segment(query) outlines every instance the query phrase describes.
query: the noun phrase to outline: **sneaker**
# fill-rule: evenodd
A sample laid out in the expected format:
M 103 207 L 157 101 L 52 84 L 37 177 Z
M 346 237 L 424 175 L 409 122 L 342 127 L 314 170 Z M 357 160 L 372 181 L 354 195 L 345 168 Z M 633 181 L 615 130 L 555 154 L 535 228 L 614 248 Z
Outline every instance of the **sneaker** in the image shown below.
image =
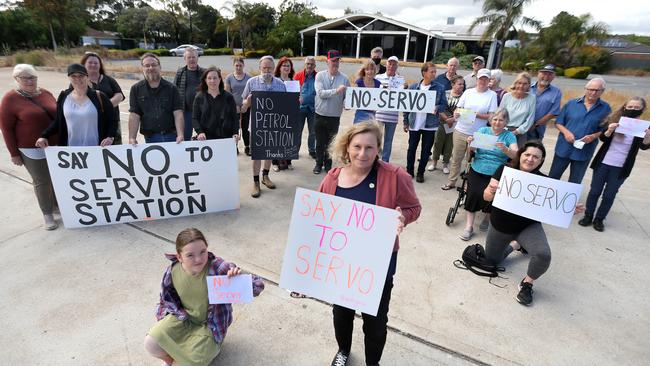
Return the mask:
M 251 156 L 250 149 L 249 145 L 248 147 L 247 145 L 244 150 L 245 154 L 245 155 L 250 156 Z
M 418 174 L 416 177 L 416 182 L 421 183 L 423 183 L 425 181 L 423 175 L 424 174 Z
M 449 164 L 443 164 L 443 174 L 449 174 L 450 172 L 448 165 Z
M 346 366 L 349 358 L 349 354 L 345 354 L 341 351 L 339 350 L 332 361 L 331 366 Z
M 518 287 L 519 288 L 519 292 L 517 295 L 516 299 L 520 304 L 528 306 L 529 305 L 533 302 L 533 285 L 532 283 L 524 282 L 524 280 L 522 280 Z
M 317 164 L 313 169 L 313 173 L 316 174 L 320 174 L 322 171 L 322 166 L 319 164 Z
M 602 219 L 599 219 L 597 218 L 593 220 L 593 227 L 596 231 L 603 232 L 604 230 L 604 224 Z
M 479 230 L 482 232 L 487 232 L 489 228 L 489 220 L 485 219 L 484 219 L 479 226 Z
M 588 226 L 592 225 L 593 220 L 593 216 L 591 215 L 585 214 L 583 218 L 578 222 L 578 224 L 585 227 Z
M 259 182 L 254 182 L 254 185 L 251 192 L 251 197 L 256 198 L 260 197 L 261 191 Z
M 435 171 L 437 169 L 437 165 L 435 164 L 430 164 L 427 168 L 427 170 L 431 172 L 431 171 Z
M 468 241 L 473 237 L 474 233 L 473 234 L 473 229 L 467 229 L 463 231 L 463 232 L 459 237 L 460 239 L 464 241 Z
M 275 189 L 276 187 L 276 185 L 272 182 L 268 176 L 269 175 L 263 175 L 262 182 L 267 188 L 271 189 Z
M 52 214 L 48 214 L 43 216 L 44 220 L 44 229 L 48 231 L 54 230 L 59 227 L 58 226 Z

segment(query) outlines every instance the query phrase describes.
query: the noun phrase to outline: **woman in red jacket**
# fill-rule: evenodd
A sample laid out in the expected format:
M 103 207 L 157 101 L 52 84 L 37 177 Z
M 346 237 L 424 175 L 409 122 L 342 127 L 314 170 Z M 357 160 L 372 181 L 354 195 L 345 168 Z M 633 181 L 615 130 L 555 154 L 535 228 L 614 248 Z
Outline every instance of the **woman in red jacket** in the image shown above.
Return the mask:
M 43 149 L 35 148 L 34 142 L 41 136 L 41 132 L 49 126 L 56 114 L 56 100 L 49 91 L 38 87 L 38 77 L 33 66 L 26 64 L 18 64 L 14 67 L 13 74 L 17 87 L 4 95 L 0 104 L 0 125 L 6 146 L 11 156 L 12 163 L 18 166 L 24 165 L 32 179 L 36 197 L 44 218 L 44 229 L 54 231 L 58 226 L 53 216 L 53 210 L 56 202 L 48 169 Z M 55 145 L 55 140 L 49 142 Z
M 421 213 L 421 206 L 415 192 L 410 175 L 400 167 L 380 160 L 382 135 L 379 126 L 373 122 L 356 123 L 346 131 L 338 134 L 330 149 L 330 156 L 343 163 L 343 167 L 330 170 L 321 183 L 319 191 L 325 193 L 397 210 L 399 214 L 398 233 L 408 224 L 416 220 Z M 387 332 L 387 316 L 394 276 L 396 269 L 397 252 L 399 248 L 399 241 L 396 237 L 377 316 L 362 313 L 366 363 L 368 365 L 378 365 L 385 345 Z M 355 311 L 338 305 L 333 305 L 333 313 L 335 333 L 339 349 L 331 365 L 346 365 L 351 348 Z

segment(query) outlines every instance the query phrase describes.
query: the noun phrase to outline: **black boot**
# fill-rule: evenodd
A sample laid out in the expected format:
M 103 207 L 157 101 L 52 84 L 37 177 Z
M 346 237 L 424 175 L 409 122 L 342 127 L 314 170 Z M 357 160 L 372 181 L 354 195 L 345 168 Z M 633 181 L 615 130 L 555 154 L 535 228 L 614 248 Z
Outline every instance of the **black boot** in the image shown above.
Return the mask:
M 583 218 L 578 222 L 579 225 L 584 226 L 589 226 L 592 224 L 593 216 L 591 215 L 585 214 Z
M 602 219 L 599 219 L 597 218 L 593 220 L 593 227 L 596 231 L 603 232 L 604 230 L 604 224 Z

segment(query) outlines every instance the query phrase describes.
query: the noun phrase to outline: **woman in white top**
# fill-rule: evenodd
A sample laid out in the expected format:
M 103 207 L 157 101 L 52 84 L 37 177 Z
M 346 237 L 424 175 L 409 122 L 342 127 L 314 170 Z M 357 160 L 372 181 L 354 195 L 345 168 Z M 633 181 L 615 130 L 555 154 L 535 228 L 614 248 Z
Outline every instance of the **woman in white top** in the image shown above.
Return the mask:
M 488 88 L 490 75 L 490 70 L 486 69 L 480 69 L 477 74 L 477 84 L 475 88 L 469 89 L 464 92 L 459 101 L 456 109 L 454 115 L 458 121 L 453 134 L 453 146 L 451 162 L 451 166 L 448 183 L 440 187 L 444 190 L 449 190 L 455 187 L 457 179 L 459 178 L 462 161 L 466 155 L 468 148 L 467 138 L 472 135 L 480 128 L 486 126 L 491 115 L 497 108 L 497 97 L 496 93 Z M 458 109 L 462 109 L 469 110 L 475 114 L 475 118 L 462 118 Z
M 535 113 L 536 99 L 534 94 L 529 93 L 531 82 L 531 77 L 527 72 L 519 73 L 510 88 L 510 92 L 504 95 L 502 100 L 500 106 L 508 111 L 510 117 L 510 121 L 506 127 L 509 131 L 513 132 L 517 138 L 517 143 L 520 148 L 527 139 L 526 135 L 529 129 L 533 126 Z

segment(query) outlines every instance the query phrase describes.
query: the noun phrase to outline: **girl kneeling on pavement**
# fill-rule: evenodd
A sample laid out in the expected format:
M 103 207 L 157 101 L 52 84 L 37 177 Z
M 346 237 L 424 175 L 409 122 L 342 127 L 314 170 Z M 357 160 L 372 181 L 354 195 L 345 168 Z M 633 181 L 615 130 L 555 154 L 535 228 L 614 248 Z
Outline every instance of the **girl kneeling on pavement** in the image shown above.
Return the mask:
M 524 305 L 530 305 L 533 300 L 533 282 L 543 275 L 549 267 L 551 260 L 551 251 L 543 228 L 540 222 L 508 212 L 493 206 L 486 241 L 486 258 L 496 266 L 514 250 L 518 250 L 531 255 L 526 277 L 519 284 L 519 292 L 516 298 L 518 302 Z M 517 156 L 511 163 L 509 167 L 533 174 L 546 176 L 539 171 L 544 161 L 546 152 L 542 143 L 536 140 L 527 141 L 517 152 Z M 493 202 L 505 165 L 498 168 L 492 177 L 490 182 L 484 191 L 484 201 Z M 583 204 L 576 204 L 575 213 L 580 213 L 584 211 Z
M 188 228 L 179 233 L 176 240 L 176 253 L 165 256 L 173 262 L 164 273 L 161 288 L 160 301 L 156 313 L 157 323 L 151 328 L 144 342 L 145 349 L 153 356 L 162 360 L 168 365 L 208 365 L 219 353 L 228 328 L 233 319 L 231 304 L 209 304 L 206 276 L 225 275 L 231 277 L 241 274 L 241 269 L 208 251 L 206 238 L 198 229 Z M 265 287 L 260 277 L 253 275 L 253 295 L 258 296 Z

